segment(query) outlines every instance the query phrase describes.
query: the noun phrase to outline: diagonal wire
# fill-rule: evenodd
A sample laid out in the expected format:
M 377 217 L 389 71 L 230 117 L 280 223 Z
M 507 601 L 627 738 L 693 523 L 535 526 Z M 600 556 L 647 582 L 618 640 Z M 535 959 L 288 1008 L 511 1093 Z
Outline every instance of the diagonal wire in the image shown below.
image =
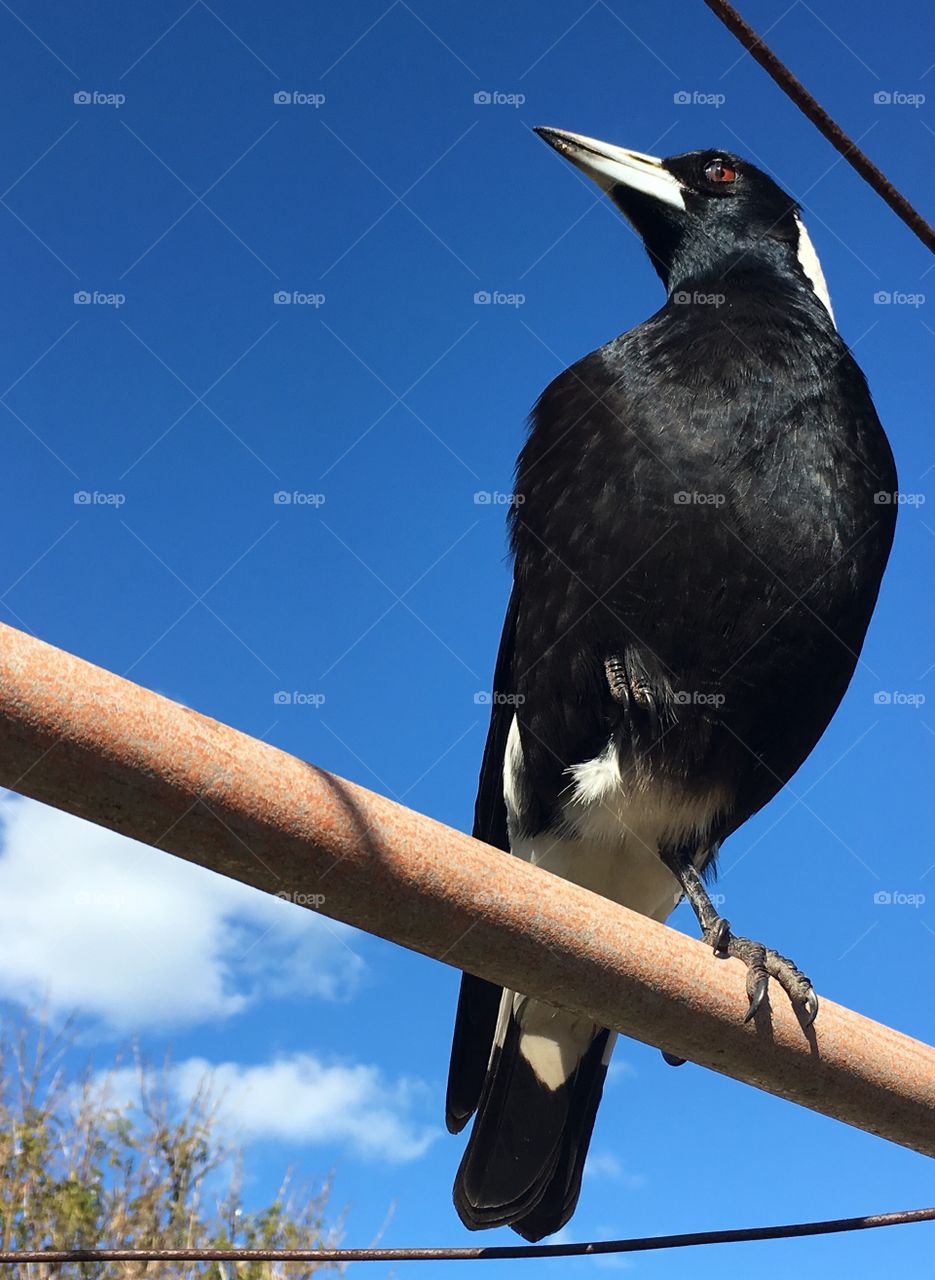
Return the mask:
M 704 2 L 802 112 L 915 234 L 930 251 L 935 252 L 935 230 L 825 110 L 727 0 L 704 0 Z

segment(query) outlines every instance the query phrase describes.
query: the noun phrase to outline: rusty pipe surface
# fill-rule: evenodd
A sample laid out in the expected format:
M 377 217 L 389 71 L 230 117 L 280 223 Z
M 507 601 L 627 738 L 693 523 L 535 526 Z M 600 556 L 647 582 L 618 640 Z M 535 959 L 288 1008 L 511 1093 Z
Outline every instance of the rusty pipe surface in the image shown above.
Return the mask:
M 771 983 L 772 1004 L 745 1026 L 745 969 L 739 961 L 718 959 L 702 944 L 578 887 L 10 627 L 0 625 L 0 784 L 272 894 L 278 894 L 441 961 L 589 1016 L 598 1023 L 930 1156 L 935 1154 L 935 1049 L 824 999 L 816 1025 L 805 1032 L 782 992 Z

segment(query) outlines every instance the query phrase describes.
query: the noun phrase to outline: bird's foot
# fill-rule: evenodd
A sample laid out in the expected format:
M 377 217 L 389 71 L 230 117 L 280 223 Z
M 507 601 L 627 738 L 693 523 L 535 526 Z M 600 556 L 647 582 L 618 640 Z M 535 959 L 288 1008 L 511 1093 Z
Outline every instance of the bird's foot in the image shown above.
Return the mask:
M 605 660 L 605 673 L 612 698 L 622 705 L 626 706 L 628 702 L 628 688 L 625 664 L 621 657 L 612 657 Z
M 801 1009 L 804 1015 L 804 1026 L 809 1028 L 815 1020 L 819 1007 L 818 1000 L 810 980 L 791 960 L 758 942 L 733 934 L 728 921 L 718 916 L 703 929 L 703 939 L 712 946 L 713 952 L 741 960 L 747 967 L 746 983 L 749 1005 L 744 1021 L 748 1022 L 755 1016 L 767 993 L 769 977 L 773 977 L 784 989 L 794 1007 Z

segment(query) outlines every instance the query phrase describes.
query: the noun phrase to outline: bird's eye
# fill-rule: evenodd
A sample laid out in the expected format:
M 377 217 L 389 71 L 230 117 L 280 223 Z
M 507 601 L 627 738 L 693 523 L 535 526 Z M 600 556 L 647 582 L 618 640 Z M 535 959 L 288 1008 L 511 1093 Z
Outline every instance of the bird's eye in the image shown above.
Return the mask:
M 704 175 L 707 180 L 714 183 L 733 183 L 736 178 L 736 171 L 722 158 L 716 158 L 705 167 Z

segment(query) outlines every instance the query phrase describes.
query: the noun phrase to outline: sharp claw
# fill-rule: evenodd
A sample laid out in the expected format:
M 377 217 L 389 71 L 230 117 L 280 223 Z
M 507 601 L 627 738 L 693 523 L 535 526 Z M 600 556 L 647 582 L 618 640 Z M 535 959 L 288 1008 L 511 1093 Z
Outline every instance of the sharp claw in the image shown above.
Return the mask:
M 818 998 L 813 988 L 809 987 L 808 995 L 805 1000 L 805 1006 L 806 1016 L 804 1024 L 806 1029 L 812 1026 L 817 1016 L 819 1009 L 819 1003 Z
M 748 1010 L 743 1021 L 746 1023 L 753 1019 L 760 1007 L 762 1003 L 766 993 L 768 985 L 768 975 L 765 972 L 757 977 L 756 986 L 750 998 Z
M 729 921 L 721 917 L 717 922 L 716 931 L 712 943 L 712 949 L 715 954 L 726 951 L 729 943 L 731 934 Z

